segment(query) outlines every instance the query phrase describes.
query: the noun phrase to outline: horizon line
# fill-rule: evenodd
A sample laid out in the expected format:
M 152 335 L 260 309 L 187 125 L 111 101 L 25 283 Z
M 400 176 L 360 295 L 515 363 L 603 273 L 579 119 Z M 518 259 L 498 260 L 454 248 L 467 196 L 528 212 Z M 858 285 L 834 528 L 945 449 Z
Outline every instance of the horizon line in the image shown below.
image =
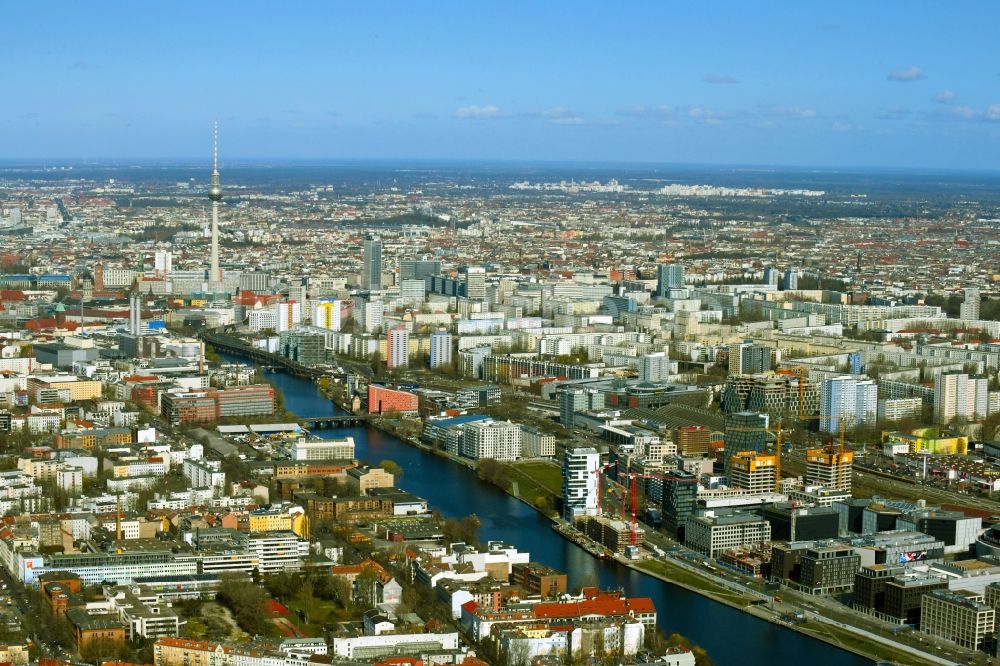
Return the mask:
M 221 160 L 224 170 L 226 161 L 240 167 L 254 166 L 263 167 L 278 164 L 299 164 L 313 166 L 338 166 L 344 163 L 438 164 L 521 165 L 600 167 L 685 168 L 808 171 L 839 172 L 893 171 L 919 173 L 933 173 L 950 172 L 961 173 L 1000 174 L 1000 167 L 909 166 L 899 165 L 843 165 L 731 162 L 671 162 L 646 160 L 550 158 L 385 157 L 292 157 L 236 156 Z M 169 157 L 130 156 L 122 157 L 61 157 L 24 158 L 0 157 L 0 165 L 7 169 L 22 166 L 44 167 L 77 166 L 120 166 L 195 165 L 204 162 L 211 168 L 211 161 L 202 156 Z

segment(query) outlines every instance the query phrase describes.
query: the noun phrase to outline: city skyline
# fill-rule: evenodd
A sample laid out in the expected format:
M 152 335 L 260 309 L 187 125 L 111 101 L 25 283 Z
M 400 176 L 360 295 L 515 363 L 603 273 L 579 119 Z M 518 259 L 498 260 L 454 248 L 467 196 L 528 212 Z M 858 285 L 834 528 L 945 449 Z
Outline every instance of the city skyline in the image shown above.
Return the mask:
M 691 8 L 640 3 L 609 12 L 598 4 L 555 4 L 514 13 L 493 5 L 471 8 L 444 3 L 423 9 L 305 5 L 273 13 L 263 4 L 222 5 L 148 8 L 138 15 L 107 5 L 96 9 L 70 7 L 45 18 L 49 37 L 42 48 L 19 33 L 9 37 L 12 60 L 4 83 L 18 93 L 0 114 L 8 139 L 4 159 L 189 158 L 204 154 L 204 126 L 216 116 L 225 124 L 229 159 L 423 159 L 722 164 L 999 169 L 1000 95 L 994 94 L 1000 68 L 991 64 L 990 6 L 981 3 L 915 12 L 902 3 L 838 5 L 837 11 L 783 3 L 749 9 L 730 3 Z M 12 22 L 29 25 L 41 18 L 36 7 L 13 7 Z M 206 72 L 202 57 L 211 50 L 214 65 Z

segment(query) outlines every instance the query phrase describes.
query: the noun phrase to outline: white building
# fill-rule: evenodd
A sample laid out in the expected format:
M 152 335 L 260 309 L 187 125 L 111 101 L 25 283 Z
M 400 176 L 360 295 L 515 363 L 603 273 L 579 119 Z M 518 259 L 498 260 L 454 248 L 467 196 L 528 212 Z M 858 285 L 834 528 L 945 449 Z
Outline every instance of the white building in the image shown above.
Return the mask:
M 388 330 L 387 341 L 387 352 L 386 356 L 387 368 L 406 368 L 409 364 L 409 332 L 404 326 L 398 326 Z
M 462 436 L 460 452 L 463 456 L 476 460 L 488 458 L 500 461 L 512 461 L 520 458 L 522 445 L 521 438 L 521 426 L 508 421 L 475 421 L 465 425 Z
M 217 461 L 188 459 L 183 462 L 182 469 L 183 476 L 188 479 L 192 488 L 202 488 L 209 487 L 221 490 L 225 485 L 225 473 L 221 471 L 221 462 Z
M 989 386 L 987 377 L 971 376 L 962 372 L 947 372 L 938 374 L 935 379 L 934 402 L 934 422 L 941 424 L 947 424 L 957 418 L 972 421 L 985 419 L 989 411 Z
M 350 460 L 354 458 L 355 452 L 355 443 L 352 436 L 341 439 L 321 440 L 323 439 L 313 440 L 300 439 L 292 444 L 291 458 L 296 461 L 319 460 Z
M 302 311 L 301 304 L 297 301 L 291 300 L 277 303 L 272 307 L 276 317 L 276 325 L 273 329 L 277 332 L 281 332 L 291 330 L 297 325 L 301 323 L 302 315 Z
M 452 336 L 446 331 L 434 331 L 430 337 L 430 351 L 429 364 L 431 368 L 435 368 L 450 365 L 452 361 Z
M 599 494 L 600 455 L 594 448 L 574 448 L 565 450 L 563 465 L 563 494 L 564 518 L 571 523 L 578 517 L 596 515 L 598 510 Z
M 278 317 L 274 310 L 266 309 L 253 309 L 248 312 L 248 326 L 251 331 L 258 332 L 268 330 L 277 331 L 278 321 Z
M 341 329 L 341 302 L 336 300 L 320 302 L 316 305 L 313 312 L 312 323 L 313 326 L 329 330 L 338 331 Z
M 874 423 L 877 417 L 877 386 L 873 379 L 860 380 L 850 376 L 842 376 L 823 380 L 820 385 L 820 431 L 830 433 L 840 432 L 842 418 L 845 429 L 851 429 L 863 424 Z
M 656 352 L 658 353 L 649 354 L 642 356 L 639 361 L 639 380 L 646 382 L 662 382 L 668 380 L 671 372 L 671 361 L 664 352 Z
M 726 550 L 759 545 L 771 541 L 771 525 L 756 514 L 746 513 L 729 513 L 717 515 L 714 511 L 705 511 L 701 516 L 688 516 L 685 526 L 685 545 L 712 558 Z

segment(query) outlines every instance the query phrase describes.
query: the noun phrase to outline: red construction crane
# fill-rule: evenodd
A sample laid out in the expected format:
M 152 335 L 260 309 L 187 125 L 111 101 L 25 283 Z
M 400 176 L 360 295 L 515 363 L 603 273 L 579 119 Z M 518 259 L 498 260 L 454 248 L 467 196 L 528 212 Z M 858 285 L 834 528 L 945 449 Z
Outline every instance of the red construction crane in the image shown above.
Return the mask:
M 646 479 L 673 480 L 679 478 L 669 474 L 654 474 L 630 472 L 626 474 L 631 480 L 631 514 L 630 537 L 630 544 L 635 547 L 637 539 L 637 479 L 641 478 Z M 623 521 L 625 517 L 624 514 L 624 501 L 623 504 Z

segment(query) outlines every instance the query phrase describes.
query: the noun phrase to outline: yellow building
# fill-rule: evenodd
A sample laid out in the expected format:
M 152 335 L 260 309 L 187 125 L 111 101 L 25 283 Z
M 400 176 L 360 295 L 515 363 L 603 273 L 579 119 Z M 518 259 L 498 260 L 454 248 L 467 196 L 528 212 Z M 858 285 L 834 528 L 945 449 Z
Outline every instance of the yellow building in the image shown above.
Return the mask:
M 837 450 L 831 450 L 820 448 L 806 450 L 807 469 L 806 474 L 806 485 L 818 485 L 828 488 L 850 492 L 852 481 L 853 451 L 847 450 L 842 454 Z
M 304 513 L 300 511 L 292 512 L 260 509 L 249 513 L 249 529 L 250 533 L 263 532 L 293 531 L 298 536 L 305 536 L 307 527 Z
M 752 451 L 741 451 L 732 456 L 730 463 L 729 480 L 732 485 L 746 490 L 752 493 L 772 492 L 776 488 L 777 455 L 763 454 Z
M 32 395 L 36 395 L 39 389 L 52 389 L 56 390 L 69 389 L 71 402 L 100 398 L 102 394 L 102 385 L 101 381 L 81 379 L 71 375 L 61 375 L 52 377 L 29 377 L 27 381 L 28 392 Z
M 895 432 L 882 432 L 882 443 L 901 444 L 907 444 L 910 453 L 916 453 L 927 452 L 932 454 L 949 455 L 966 455 L 968 451 L 968 437 L 945 431 L 937 427 L 914 429 L 911 433 Z

